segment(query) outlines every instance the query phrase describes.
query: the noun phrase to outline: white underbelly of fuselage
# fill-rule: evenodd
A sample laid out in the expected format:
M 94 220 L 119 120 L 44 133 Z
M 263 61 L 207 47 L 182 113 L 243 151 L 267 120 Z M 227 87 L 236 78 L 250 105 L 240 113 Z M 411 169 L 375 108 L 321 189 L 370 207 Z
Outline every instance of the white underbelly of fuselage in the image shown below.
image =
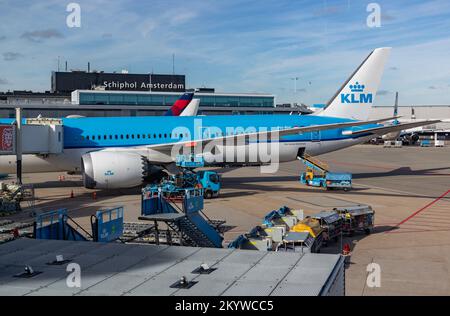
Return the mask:
M 240 146 L 235 146 L 230 148 L 224 147 L 217 147 L 218 151 L 215 155 L 210 154 L 205 154 L 205 158 L 214 160 L 219 163 L 225 163 L 260 164 L 276 162 L 286 162 L 296 160 L 300 149 L 304 148 L 306 153 L 313 156 L 316 156 L 349 147 L 367 141 L 373 137 L 370 136 L 361 138 L 336 140 L 326 141 L 288 142 L 277 143 L 277 145 L 272 147 L 265 144 L 252 144 Z M 147 156 L 148 151 L 142 148 L 113 148 L 95 149 L 91 148 L 75 149 L 65 149 L 63 154 L 45 156 L 27 155 L 23 155 L 23 171 L 28 173 L 65 171 L 72 172 L 77 172 L 81 171 L 81 157 L 86 153 L 99 150 L 110 150 L 116 152 L 120 151 L 135 152 L 141 155 Z M 11 155 L 0 156 L 0 173 L 16 173 L 16 157 Z M 155 161 L 154 151 L 151 157 L 150 161 Z

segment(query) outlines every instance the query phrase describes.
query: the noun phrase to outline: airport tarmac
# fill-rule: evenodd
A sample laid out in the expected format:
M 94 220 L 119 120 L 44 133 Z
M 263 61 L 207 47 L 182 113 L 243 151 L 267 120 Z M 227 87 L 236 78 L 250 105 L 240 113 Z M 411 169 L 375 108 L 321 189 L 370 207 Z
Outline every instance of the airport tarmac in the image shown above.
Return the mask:
M 346 272 L 346 295 L 450 295 L 450 147 L 436 148 L 407 147 L 401 148 L 384 148 L 380 146 L 362 145 L 318 157 L 328 163 L 333 171 L 353 172 L 354 190 L 350 192 L 332 191 L 305 187 L 298 182 L 299 173 L 303 168 L 300 162 L 284 163 L 276 174 L 261 174 L 258 167 L 234 169 L 221 169 L 223 189 L 219 198 L 205 201 L 205 212 L 211 219 L 225 219 L 231 229 L 224 234 L 226 242 L 260 224 L 265 214 L 284 205 L 294 209 L 303 209 L 309 214 L 339 206 L 359 204 L 370 204 L 376 212 L 376 227 L 372 235 L 358 235 L 344 239 L 344 243 L 350 243 L 352 247 L 351 261 Z M 110 192 L 98 191 L 94 201 L 92 191 L 81 188 L 81 177 L 65 175 L 65 181 L 59 181 L 57 173 L 24 175 L 24 183 L 36 183 L 36 208 L 42 211 L 67 207 L 70 215 L 88 228 L 90 215 L 99 209 L 124 206 L 126 222 L 136 222 L 140 211 L 140 190 L 126 190 Z M 381 288 L 371 288 L 367 286 L 367 265 L 375 262 L 381 267 Z M 30 211 L 25 211 L 11 218 L 20 221 L 31 221 Z M 321 249 L 326 253 L 339 253 L 341 243 Z M 75 197 L 70 199 L 72 189 Z

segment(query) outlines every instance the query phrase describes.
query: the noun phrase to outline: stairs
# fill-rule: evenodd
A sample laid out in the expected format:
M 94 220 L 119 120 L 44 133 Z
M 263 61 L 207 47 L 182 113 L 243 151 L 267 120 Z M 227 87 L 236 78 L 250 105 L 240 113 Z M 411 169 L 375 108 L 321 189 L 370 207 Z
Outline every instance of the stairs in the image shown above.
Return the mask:
M 224 222 L 219 222 L 215 223 L 208 218 L 200 211 L 203 207 L 203 196 L 194 196 L 186 195 L 183 201 L 183 210 L 173 201 L 166 199 L 162 196 L 152 197 L 152 207 L 145 209 L 142 216 L 138 219 L 155 222 L 155 227 L 157 222 L 163 222 L 173 230 L 178 233 L 183 241 L 188 245 L 198 247 L 212 247 L 221 248 L 222 244 L 223 238 L 217 227 Z
M 186 216 L 181 218 L 177 222 L 168 223 L 168 226 L 174 230 L 180 233 L 184 241 L 186 241 L 190 246 L 199 247 L 221 247 L 221 241 L 219 246 L 213 241 L 205 234 Z

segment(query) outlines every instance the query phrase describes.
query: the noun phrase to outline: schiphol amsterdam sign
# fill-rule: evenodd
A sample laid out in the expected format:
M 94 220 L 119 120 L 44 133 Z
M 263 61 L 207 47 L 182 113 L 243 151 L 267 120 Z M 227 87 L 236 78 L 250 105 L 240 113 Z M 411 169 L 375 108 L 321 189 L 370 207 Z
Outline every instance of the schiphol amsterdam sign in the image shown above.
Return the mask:
M 185 92 L 185 75 L 165 75 L 161 74 L 141 75 L 126 75 L 116 74 L 110 75 L 105 74 L 100 77 L 101 81 L 100 84 L 107 90 L 121 90 L 138 91 L 175 92 Z
M 137 81 L 132 82 L 124 81 L 104 81 L 103 84 L 104 87 L 109 90 L 147 90 L 156 91 L 176 91 L 180 90 L 184 91 L 185 87 L 184 83 L 176 83 L 172 82 L 168 83 L 152 83 L 142 82 L 138 83 Z

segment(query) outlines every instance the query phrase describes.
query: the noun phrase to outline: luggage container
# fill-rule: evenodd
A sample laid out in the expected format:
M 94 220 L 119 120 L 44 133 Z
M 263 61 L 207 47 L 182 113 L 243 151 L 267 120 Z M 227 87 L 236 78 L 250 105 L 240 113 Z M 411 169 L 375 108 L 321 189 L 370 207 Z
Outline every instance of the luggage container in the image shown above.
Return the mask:
M 356 232 L 360 232 L 362 231 L 369 235 L 373 229 L 374 226 L 375 212 L 370 205 L 359 205 L 357 206 L 334 208 L 333 210 L 339 213 L 343 220 L 343 233 L 352 236 Z
M 311 253 L 319 252 L 322 245 L 323 239 L 323 230 L 318 220 L 313 218 L 306 218 L 291 228 L 290 232 L 286 235 L 283 241 L 286 249 L 288 244 L 292 244 L 294 246 L 300 246 L 302 250 L 306 247 Z
M 310 233 L 306 231 L 300 232 L 293 232 L 291 231 L 284 237 L 283 242 L 277 249 L 277 251 L 297 252 L 306 253 L 319 253 L 323 241 L 319 238 L 314 238 Z
M 323 231 L 323 239 L 325 243 L 331 240 L 337 241 L 342 232 L 343 221 L 340 215 L 335 211 L 323 211 L 308 217 L 318 220 Z

